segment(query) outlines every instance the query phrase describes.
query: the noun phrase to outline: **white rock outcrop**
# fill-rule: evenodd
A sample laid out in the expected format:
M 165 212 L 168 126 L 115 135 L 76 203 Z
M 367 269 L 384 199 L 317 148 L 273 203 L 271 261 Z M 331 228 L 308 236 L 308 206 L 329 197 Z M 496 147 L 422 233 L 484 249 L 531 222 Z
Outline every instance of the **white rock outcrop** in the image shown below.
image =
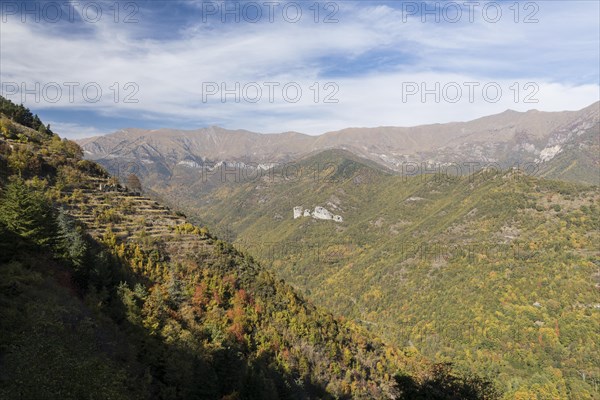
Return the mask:
M 190 160 L 182 160 L 178 162 L 177 165 L 182 165 L 186 166 L 190 168 L 201 168 L 202 166 L 198 163 L 196 161 Z
M 303 211 L 302 207 L 300 206 L 298 206 L 293 208 L 293 215 L 294 219 L 296 219 L 302 217 Z
M 556 146 L 548 147 L 543 149 L 540 154 L 539 159 L 535 160 L 538 162 L 545 162 L 549 161 L 562 151 L 562 149 L 560 145 L 554 145 Z
M 320 206 L 314 207 L 316 208 L 312 211 L 308 209 L 303 210 L 302 206 L 297 206 L 293 208 L 293 215 L 295 220 L 301 217 L 312 217 L 313 219 L 324 220 L 332 220 L 336 222 L 343 222 L 343 218 L 339 215 L 335 215 L 325 208 Z
M 328 220 L 332 220 L 333 218 L 333 214 L 323 207 L 317 206 L 311 214 L 313 218 L 317 219 Z

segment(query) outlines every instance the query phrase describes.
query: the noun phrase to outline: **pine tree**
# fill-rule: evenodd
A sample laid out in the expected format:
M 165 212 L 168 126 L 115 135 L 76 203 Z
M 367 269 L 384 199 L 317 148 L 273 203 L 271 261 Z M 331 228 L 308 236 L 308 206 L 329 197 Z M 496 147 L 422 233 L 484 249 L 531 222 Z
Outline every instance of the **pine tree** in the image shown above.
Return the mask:
M 57 241 L 58 251 L 62 257 L 70 262 L 78 269 L 83 266 L 88 247 L 86 242 L 72 218 L 62 209 L 60 209 L 57 218 Z
M 40 245 L 50 245 L 54 239 L 55 223 L 52 208 L 42 193 L 34 190 L 27 186 L 21 178 L 17 178 L 7 185 L 0 202 L 0 221 L 2 221 L 8 230 L 18 235 L 27 241 Z
M 42 134 L 47 135 L 48 133 L 46 128 L 40 121 L 39 127 L 38 125 L 37 131 Z

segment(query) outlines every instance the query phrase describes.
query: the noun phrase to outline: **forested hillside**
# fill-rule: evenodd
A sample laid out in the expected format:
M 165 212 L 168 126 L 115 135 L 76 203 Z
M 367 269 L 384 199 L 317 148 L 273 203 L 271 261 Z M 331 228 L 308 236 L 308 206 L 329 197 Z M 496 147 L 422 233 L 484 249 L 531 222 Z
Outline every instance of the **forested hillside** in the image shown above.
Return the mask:
M 303 300 L 292 288 L 261 267 L 253 258 L 214 236 L 207 229 L 189 224 L 183 215 L 138 194 L 140 187 L 125 187 L 96 164 L 82 159 L 82 151 L 75 143 L 61 139 L 49 130 L 33 130 L 1 115 L 0 170 L 0 398 L 15 399 L 277 399 L 342 398 L 457 399 L 498 398 L 494 386 L 470 374 L 458 374 L 446 364 L 430 364 L 413 348 L 400 349 L 388 346 L 352 322 L 337 318 Z
M 251 182 L 230 181 L 202 198 L 202 207 L 188 203 L 189 211 L 233 240 L 238 248 L 247 250 L 318 304 L 342 314 L 400 346 L 413 348 L 439 362 L 451 361 L 464 370 L 470 370 L 494 380 L 509 399 L 600 399 L 600 252 L 600 194 L 597 187 L 540 179 L 518 170 L 485 170 L 469 175 L 433 174 L 408 177 L 386 173 L 345 152 L 323 152 L 297 163 L 293 175 L 277 169 Z M 293 218 L 292 210 L 296 205 L 309 210 L 319 205 L 344 218 L 342 223 L 305 217 Z

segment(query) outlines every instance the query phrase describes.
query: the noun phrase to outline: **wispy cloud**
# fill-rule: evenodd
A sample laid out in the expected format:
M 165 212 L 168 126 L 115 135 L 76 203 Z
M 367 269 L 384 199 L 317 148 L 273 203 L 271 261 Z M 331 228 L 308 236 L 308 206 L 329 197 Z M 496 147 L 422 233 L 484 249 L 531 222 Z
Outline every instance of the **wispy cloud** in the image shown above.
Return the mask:
M 95 17 L 84 1 L 73 7 L 76 22 L 21 21 L 18 13 L 6 16 L 0 27 L 1 61 L 0 79 L 6 96 L 15 88 L 4 85 L 11 81 L 30 89 L 40 84 L 40 100 L 27 93 L 24 103 L 55 123 L 56 130 L 71 135 L 97 134 L 126 126 L 191 128 L 211 124 L 269 132 L 293 130 L 315 133 L 351 126 L 408 125 L 469 119 L 511 108 L 521 110 L 534 108 L 547 110 L 578 109 L 598 100 L 599 35 L 597 2 L 524 2 L 514 9 L 514 2 L 498 2 L 503 16 L 494 23 L 491 8 L 483 15 L 484 2 L 474 11 L 472 23 L 463 6 L 461 19 L 452 23 L 453 14 L 423 14 L 430 2 L 357 2 L 319 3 L 319 14 L 306 3 L 299 3 L 303 16 L 295 23 L 293 6 L 283 15 L 284 2 L 273 11 L 271 23 L 266 7 L 258 23 L 244 21 L 257 15 L 240 14 L 223 15 L 224 2 L 179 2 L 141 1 L 126 9 L 131 2 L 119 3 L 115 14 L 115 2 L 97 2 L 103 9 L 103 17 L 94 23 L 85 20 Z M 456 83 L 466 90 L 455 104 L 443 92 L 440 102 L 432 95 L 422 97 L 420 93 L 403 97 L 412 84 L 429 90 Z M 504 89 L 498 101 L 489 101 L 480 93 L 470 102 L 464 83 L 479 82 L 478 89 L 492 81 Z M 235 91 L 240 100 L 232 92 L 223 98 L 222 88 Z M 525 102 L 525 97 L 535 91 L 534 102 Z M 218 91 L 207 97 L 206 92 L 217 84 Z M 237 13 L 242 13 L 248 2 L 240 2 Z M 257 86 L 262 92 L 262 98 L 255 102 Z M 299 87 L 303 94 L 296 100 L 295 88 Z M 18 102 L 22 94 L 7 96 Z M 63 91 L 61 97 L 56 96 L 56 85 Z M 527 16 L 539 22 L 524 23 Z M 323 23 L 327 17 L 338 23 Z M 533 82 L 536 88 L 524 87 Z
M 56 132 L 60 132 L 61 136 L 67 137 L 73 139 L 79 139 L 103 135 L 109 133 L 105 130 L 99 129 L 95 126 L 80 125 L 76 123 L 67 123 L 59 121 L 51 121 L 51 120 L 47 122 L 51 125 L 51 129 Z

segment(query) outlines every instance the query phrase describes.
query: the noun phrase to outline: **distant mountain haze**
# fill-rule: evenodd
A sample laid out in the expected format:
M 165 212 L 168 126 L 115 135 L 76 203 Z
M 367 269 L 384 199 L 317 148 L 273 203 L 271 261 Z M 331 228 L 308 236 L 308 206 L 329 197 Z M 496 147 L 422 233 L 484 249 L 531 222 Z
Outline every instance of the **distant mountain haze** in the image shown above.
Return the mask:
M 565 178 L 586 183 L 597 183 L 597 177 L 589 176 L 589 167 L 598 167 L 589 156 L 597 149 L 600 115 L 600 102 L 578 111 L 548 112 L 533 110 L 526 112 L 508 111 L 470 121 L 407 127 L 350 128 L 314 136 L 293 132 L 262 134 L 245 130 L 230 130 L 214 126 L 193 130 L 158 129 L 148 130 L 129 128 L 104 136 L 79 140 L 87 157 L 109 167 L 119 163 L 134 163 L 141 176 L 172 177 L 181 168 L 196 168 L 208 163 L 213 165 L 218 162 L 237 163 L 241 162 L 266 169 L 276 163 L 288 162 L 309 154 L 328 149 L 344 149 L 397 171 L 404 171 L 406 163 L 425 163 L 429 165 L 441 165 L 471 163 L 494 163 L 504 168 L 529 162 L 540 166 L 539 171 L 549 171 L 550 177 L 560 173 L 544 164 L 570 149 L 576 148 L 584 158 L 570 167 L 584 171 Z

